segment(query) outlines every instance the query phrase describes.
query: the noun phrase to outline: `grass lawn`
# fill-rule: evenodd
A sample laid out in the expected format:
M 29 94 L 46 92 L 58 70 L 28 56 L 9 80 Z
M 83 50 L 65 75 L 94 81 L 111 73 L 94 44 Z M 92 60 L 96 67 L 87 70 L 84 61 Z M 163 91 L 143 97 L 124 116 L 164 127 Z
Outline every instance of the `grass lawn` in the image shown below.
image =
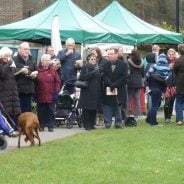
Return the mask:
M 40 147 L 36 146 L 32 148 L 23 148 L 6 153 L 0 154 L 0 183 L 3 184 L 60 184 L 184 184 L 184 126 L 177 126 L 173 123 L 162 127 L 152 127 L 140 120 L 137 128 L 109 129 L 100 129 L 55 141 L 44 144 Z

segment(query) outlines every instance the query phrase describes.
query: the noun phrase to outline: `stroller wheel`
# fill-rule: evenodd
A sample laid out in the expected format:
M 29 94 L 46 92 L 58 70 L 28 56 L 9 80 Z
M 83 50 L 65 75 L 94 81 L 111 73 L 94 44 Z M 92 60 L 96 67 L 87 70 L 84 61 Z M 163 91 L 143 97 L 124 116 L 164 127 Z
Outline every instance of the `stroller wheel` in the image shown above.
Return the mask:
M 66 120 L 66 127 L 70 129 L 73 128 L 73 120 L 74 119 L 70 118 Z
M 55 126 L 58 127 L 61 125 L 61 122 L 58 120 L 55 121 Z
M 77 123 L 80 129 L 81 128 L 83 127 L 82 117 L 81 114 L 77 119 Z
M 7 145 L 7 140 L 3 137 L 5 136 L 0 136 L 0 150 L 2 150 L 6 149 Z

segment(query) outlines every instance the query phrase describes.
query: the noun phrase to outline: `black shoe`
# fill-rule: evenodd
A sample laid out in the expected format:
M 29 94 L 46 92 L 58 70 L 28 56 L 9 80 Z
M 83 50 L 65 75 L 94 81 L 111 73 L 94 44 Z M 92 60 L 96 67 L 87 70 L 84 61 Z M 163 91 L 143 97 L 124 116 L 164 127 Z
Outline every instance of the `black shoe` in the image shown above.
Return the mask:
M 93 126 L 92 125 L 91 129 L 97 129 L 97 127 Z
M 90 127 L 86 127 L 85 130 L 89 130 L 88 131 L 92 129 Z
M 115 125 L 115 126 L 116 129 L 120 129 L 122 127 L 119 125 Z
M 17 137 L 17 135 L 15 131 L 14 131 L 10 133 L 9 136 L 10 137 Z
M 146 123 L 150 124 L 150 123 L 147 117 L 145 120 Z
M 48 130 L 49 132 L 53 132 L 54 131 L 53 128 L 49 128 Z

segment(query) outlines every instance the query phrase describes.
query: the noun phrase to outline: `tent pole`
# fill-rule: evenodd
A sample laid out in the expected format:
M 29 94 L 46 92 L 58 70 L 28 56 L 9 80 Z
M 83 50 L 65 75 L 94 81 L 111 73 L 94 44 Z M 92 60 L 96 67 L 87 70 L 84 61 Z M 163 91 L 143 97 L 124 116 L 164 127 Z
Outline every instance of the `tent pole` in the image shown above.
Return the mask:
M 81 58 L 83 61 L 84 49 L 84 43 L 81 43 Z
M 176 0 L 176 32 L 180 33 L 179 32 L 180 27 L 179 23 L 180 25 L 179 20 L 179 15 L 180 11 L 179 6 L 179 0 Z

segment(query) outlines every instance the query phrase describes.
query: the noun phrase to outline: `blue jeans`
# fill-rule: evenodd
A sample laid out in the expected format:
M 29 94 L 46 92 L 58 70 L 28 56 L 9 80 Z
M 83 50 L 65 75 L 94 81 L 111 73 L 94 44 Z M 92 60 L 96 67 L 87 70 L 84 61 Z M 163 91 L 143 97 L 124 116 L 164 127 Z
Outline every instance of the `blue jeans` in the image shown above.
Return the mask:
M 181 121 L 183 121 L 183 114 L 184 100 L 184 95 L 176 95 L 176 102 L 175 106 L 176 114 L 176 122 Z
M 149 93 L 147 96 L 147 111 L 150 111 L 152 104 L 151 95 Z
M 112 123 L 112 118 L 114 114 L 115 117 L 115 126 L 119 126 L 117 127 L 121 126 L 122 122 L 121 107 L 121 105 L 115 104 L 111 105 L 103 105 L 104 122 L 104 123 L 106 127 L 110 127 Z
M 151 88 L 151 100 L 152 104 L 147 116 L 147 122 L 151 124 L 149 125 L 157 125 L 158 123 L 156 119 L 157 115 L 157 112 L 159 108 L 161 103 L 161 99 L 162 91 L 158 88 Z

